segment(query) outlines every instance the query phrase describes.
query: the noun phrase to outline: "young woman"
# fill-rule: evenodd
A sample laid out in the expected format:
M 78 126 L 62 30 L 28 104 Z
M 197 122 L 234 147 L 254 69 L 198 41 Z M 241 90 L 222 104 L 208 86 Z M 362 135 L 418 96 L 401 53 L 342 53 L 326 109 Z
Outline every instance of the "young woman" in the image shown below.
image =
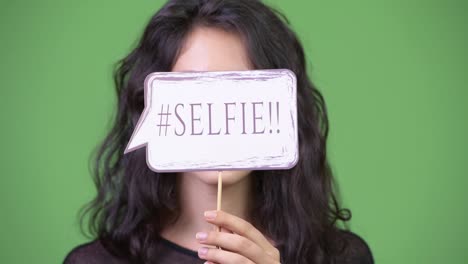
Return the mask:
M 350 219 L 350 210 L 340 208 L 334 193 L 332 174 L 326 158 L 326 143 L 328 128 L 327 112 L 323 98 L 308 78 L 303 48 L 283 18 L 276 12 L 259 1 L 251 0 L 173 0 L 164 5 L 150 20 L 138 45 L 119 65 L 115 73 L 116 88 L 118 99 L 118 111 L 114 125 L 98 152 L 95 167 L 95 177 L 98 193 L 85 212 L 89 213 L 90 229 L 96 239 L 72 250 L 65 259 L 66 264 L 90 263 L 241 263 L 373 263 L 372 255 L 365 241 L 355 234 L 338 228 L 338 221 L 344 222 Z M 144 108 L 143 82 L 148 73 L 171 71 L 214 71 L 289 68 L 296 74 L 298 87 L 299 159 L 297 166 L 289 170 L 265 171 L 227 171 L 223 173 L 223 211 L 216 211 L 217 172 L 156 173 L 149 170 L 145 160 L 145 148 L 123 155 L 124 149 Z M 213 231 L 213 226 L 222 226 L 222 232 Z M 174 146 L 180 151 L 184 151 L 183 146 Z

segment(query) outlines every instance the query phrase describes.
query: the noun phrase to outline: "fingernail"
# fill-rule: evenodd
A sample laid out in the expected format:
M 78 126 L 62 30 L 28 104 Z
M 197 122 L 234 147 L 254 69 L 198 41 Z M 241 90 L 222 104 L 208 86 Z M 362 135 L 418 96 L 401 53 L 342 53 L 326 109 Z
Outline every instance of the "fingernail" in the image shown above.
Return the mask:
M 201 256 L 206 256 L 207 252 L 208 252 L 208 248 L 206 247 L 202 247 L 198 249 L 198 254 Z
M 204 241 L 202 240 L 205 240 L 207 237 L 207 233 L 205 232 L 199 232 L 197 233 L 196 234 L 196 239 Z
M 214 220 L 216 218 L 217 214 L 217 212 L 215 211 L 206 211 L 205 210 L 204 215 L 207 219 Z

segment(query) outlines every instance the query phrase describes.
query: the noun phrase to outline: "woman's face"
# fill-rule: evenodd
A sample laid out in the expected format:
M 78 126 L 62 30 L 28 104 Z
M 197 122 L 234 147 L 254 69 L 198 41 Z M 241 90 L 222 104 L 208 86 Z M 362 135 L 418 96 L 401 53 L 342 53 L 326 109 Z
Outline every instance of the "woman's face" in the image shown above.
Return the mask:
M 252 69 L 245 46 L 240 37 L 236 34 L 227 32 L 216 28 L 200 27 L 196 27 L 188 36 L 172 70 L 175 71 L 227 71 L 248 70 Z M 217 184 L 218 171 L 195 171 L 183 173 L 192 177 L 197 177 L 204 182 L 208 184 Z M 229 185 L 238 182 L 246 177 L 252 171 L 223 171 L 223 185 Z

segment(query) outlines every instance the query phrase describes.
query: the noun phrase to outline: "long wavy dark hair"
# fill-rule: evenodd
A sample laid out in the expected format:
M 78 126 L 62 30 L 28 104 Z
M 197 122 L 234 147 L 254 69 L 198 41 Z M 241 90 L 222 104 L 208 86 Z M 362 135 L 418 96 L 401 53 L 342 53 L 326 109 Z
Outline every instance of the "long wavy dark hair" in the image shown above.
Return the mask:
M 337 254 L 343 247 L 340 243 L 338 221 L 345 222 L 351 218 L 350 211 L 339 206 L 332 174 L 326 155 L 326 142 L 328 131 L 328 122 L 326 106 L 323 97 L 308 78 L 304 50 L 294 32 L 289 28 L 287 19 L 278 12 L 259 1 L 251 0 L 173 0 L 165 4 L 150 20 L 137 46 L 123 59 L 118 63 L 114 74 L 118 106 L 112 129 L 95 153 L 95 161 L 93 171 L 98 195 L 90 202 L 82 213 L 82 222 L 89 220 L 89 233 L 105 242 L 106 247 L 135 262 L 145 263 L 149 261 L 154 243 L 162 229 L 179 210 L 175 186 L 176 179 L 175 175 L 157 173 L 148 169 L 145 158 L 145 150 L 141 149 L 122 155 L 144 107 L 143 82 L 148 73 L 171 71 L 188 32 L 198 26 L 214 27 L 239 34 L 245 43 L 251 62 L 255 69 L 290 69 L 296 74 L 298 89 L 299 161 L 295 167 L 289 170 L 255 171 L 251 175 L 255 191 L 253 223 L 256 227 L 275 241 L 281 255 L 281 263 L 305 263 L 326 262 L 327 257 Z

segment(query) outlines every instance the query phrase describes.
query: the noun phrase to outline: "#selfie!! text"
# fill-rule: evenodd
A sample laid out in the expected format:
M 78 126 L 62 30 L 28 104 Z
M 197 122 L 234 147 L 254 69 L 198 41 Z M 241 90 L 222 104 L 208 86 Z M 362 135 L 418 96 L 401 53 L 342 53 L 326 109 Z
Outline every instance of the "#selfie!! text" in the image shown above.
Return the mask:
M 157 132 L 159 136 L 166 136 L 173 131 L 173 135 L 178 136 L 187 136 L 208 135 L 212 136 L 221 135 L 230 135 L 234 133 L 243 134 L 251 134 L 280 133 L 279 125 L 280 119 L 280 106 L 279 102 L 266 102 L 259 101 L 255 102 L 236 102 L 214 103 L 192 103 L 162 104 L 156 109 L 160 109 L 157 114 Z M 173 129 L 169 128 L 173 125 Z

